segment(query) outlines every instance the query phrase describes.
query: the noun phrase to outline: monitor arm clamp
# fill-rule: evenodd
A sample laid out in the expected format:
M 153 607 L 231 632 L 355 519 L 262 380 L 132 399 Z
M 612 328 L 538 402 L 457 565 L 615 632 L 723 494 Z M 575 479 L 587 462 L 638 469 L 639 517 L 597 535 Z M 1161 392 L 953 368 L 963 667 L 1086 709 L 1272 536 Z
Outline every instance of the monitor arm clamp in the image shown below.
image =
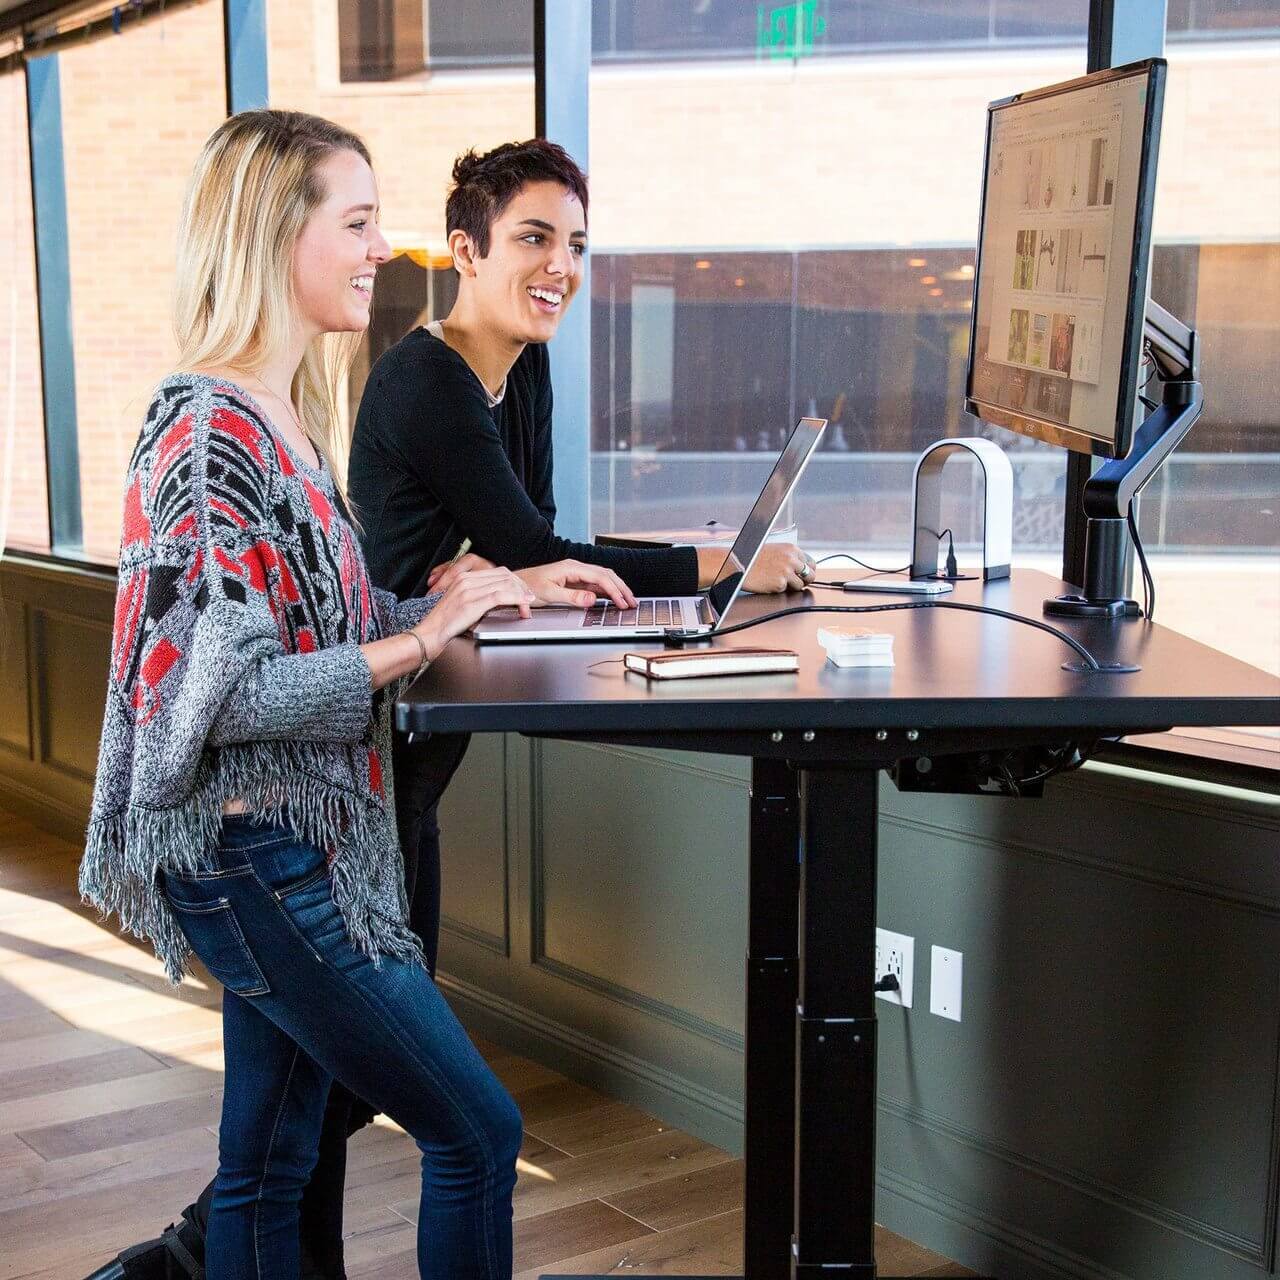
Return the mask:
M 1083 507 L 1086 518 L 1085 574 L 1081 592 L 1046 600 L 1043 612 L 1054 616 L 1123 618 L 1141 616 L 1139 604 L 1125 595 L 1125 555 L 1126 519 L 1130 504 L 1202 414 L 1204 397 L 1199 377 L 1200 349 L 1198 334 L 1152 300 L 1148 300 L 1144 325 L 1144 347 L 1163 383 L 1162 403 L 1138 426 L 1128 457 L 1106 461 L 1085 483 Z

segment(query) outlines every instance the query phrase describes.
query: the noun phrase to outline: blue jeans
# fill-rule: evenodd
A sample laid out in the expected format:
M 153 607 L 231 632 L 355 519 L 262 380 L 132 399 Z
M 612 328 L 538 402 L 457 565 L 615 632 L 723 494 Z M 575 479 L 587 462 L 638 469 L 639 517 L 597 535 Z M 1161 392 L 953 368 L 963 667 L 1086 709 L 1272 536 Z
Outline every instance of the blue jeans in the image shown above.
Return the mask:
M 511 1199 L 522 1126 L 518 1108 L 469 1040 L 424 968 L 386 958 L 376 967 L 350 944 L 332 898 L 323 854 L 284 826 L 256 824 L 245 816 L 228 816 L 212 868 L 192 876 L 166 875 L 165 894 L 194 950 L 224 987 L 223 1014 L 226 1073 L 218 1169 L 207 1233 L 207 1280 L 290 1280 L 298 1274 L 298 1203 L 316 1160 L 326 1096 L 333 1078 L 402 1125 L 422 1151 L 423 1184 L 418 1230 L 418 1265 L 424 1280 L 509 1280 L 512 1264 Z

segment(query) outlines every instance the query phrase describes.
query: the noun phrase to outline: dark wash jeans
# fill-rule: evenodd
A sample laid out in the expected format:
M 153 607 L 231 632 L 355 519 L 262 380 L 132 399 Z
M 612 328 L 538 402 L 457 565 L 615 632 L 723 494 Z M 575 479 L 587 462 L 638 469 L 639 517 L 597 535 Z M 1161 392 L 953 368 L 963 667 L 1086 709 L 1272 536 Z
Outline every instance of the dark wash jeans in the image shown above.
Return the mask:
M 396 734 L 393 746 L 394 789 L 398 834 L 403 857 L 410 925 L 421 941 L 429 972 L 434 976 L 438 952 L 441 878 L 440 833 L 437 818 L 438 804 L 465 755 L 470 735 L 418 735 L 411 743 L 406 735 Z M 345 1280 L 342 1245 L 347 1139 L 375 1118 L 376 1109 L 336 1081 L 332 1084 L 321 1132 L 319 1158 L 301 1202 L 302 1280 Z
M 223 1006 L 226 1073 L 218 1170 L 207 1231 L 205 1266 L 209 1280 L 291 1280 L 299 1271 L 298 1202 L 316 1161 L 329 1083 L 334 1078 L 404 1127 L 422 1151 L 423 1182 L 418 1234 L 418 1269 L 427 1280 L 508 1280 L 511 1273 L 511 1200 L 522 1125 L 515 1104 L 469 1040 L 424 969 L 385 957 L 378 968 L 350 945 L 331 897 L 323 854 L 286 828 L 227 817 L 213 868 L 196 876 L 166 876 L 164 889 L 193 948 L 225 988 Z

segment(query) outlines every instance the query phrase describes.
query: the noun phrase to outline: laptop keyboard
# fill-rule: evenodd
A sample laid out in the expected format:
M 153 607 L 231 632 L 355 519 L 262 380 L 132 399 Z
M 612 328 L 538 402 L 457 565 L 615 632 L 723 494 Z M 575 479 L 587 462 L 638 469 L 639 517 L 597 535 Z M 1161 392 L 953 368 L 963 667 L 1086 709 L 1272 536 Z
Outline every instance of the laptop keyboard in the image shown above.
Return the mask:
M 638 600 L 636 609 L 621 610 L 611 603 L 599 603 L 586 611 L 582 624 L 583 628 L 652 627 L 664 627 L 679 626 L 683 620 L 679 599 L 644 599 Z

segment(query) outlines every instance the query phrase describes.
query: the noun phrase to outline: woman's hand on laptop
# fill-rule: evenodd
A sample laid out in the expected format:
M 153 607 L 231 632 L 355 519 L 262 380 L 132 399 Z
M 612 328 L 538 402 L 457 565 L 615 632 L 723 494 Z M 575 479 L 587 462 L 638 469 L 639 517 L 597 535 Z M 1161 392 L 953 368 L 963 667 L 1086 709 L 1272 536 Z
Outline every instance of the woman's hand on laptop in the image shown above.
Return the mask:
M 744 583 L 745 590 L 759 594 L 781 593 L 790 590 L 804 590 L 813 580 L 815 569 L 813 559 L 793 544 L 773 543 L 763 547 Z
M 516 575 L 504 568 L 490 568 L 470 571 L 459 575 L 435 606 L 413 629 L 423 642 L 428 660 L 434 661 L 450 640 L 466 631 L 493 609 L 508 606 L 517 608 L 522 618 L 530 617 L 530 607 L 538 601 L 534 591 Z
M 613 570 L 569 559 L 517 571 L 516 575 L 533 591 L 539 603 L 572 605 L 586 609 L 592 606 L 598 597 L 606 597 L 620 609 L 636 608 L 636 598 Z
M 490 570 L 496 567 L 492 562 L 474 553 L 469 552 L 452 561 L 439 564 L 429 572 L 427 585 L 429 591 L 446 591 L 463 574 L 478 570 Z

